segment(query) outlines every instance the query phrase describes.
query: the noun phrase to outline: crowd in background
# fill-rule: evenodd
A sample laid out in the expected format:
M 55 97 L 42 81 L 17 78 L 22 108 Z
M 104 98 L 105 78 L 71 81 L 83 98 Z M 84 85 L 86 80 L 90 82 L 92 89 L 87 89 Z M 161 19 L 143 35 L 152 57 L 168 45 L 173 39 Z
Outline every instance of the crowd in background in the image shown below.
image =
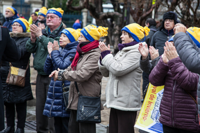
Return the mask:
M 160 107 L 160 116 L 159 120 L 163 125 L 163 133 L 191 133 L 200 132 L 198 112 L 200 115 L 200 96 L 199 75 L 200 71 L 199 66 L 200 28 L 196 27 L 187 28 L 177 20 L 177 14 L 171 11 L 164 14 L 161 26 L 157 29 L 155 20 L 151 18 L 147 19 L 144 27 L 136 23 L 132 23 L 121 28 L 121 41 L 118 45 L 118 51 L 114 56 L 111 52 L 110 46 L 99 40 L 108 35 L 108 28 L 100 26 L 90 25 L 82 28 L 80 21 L 78 19 L 71 28 L 66 27 L 62 21 L 62 17 L 64 12 L 61 8 L 49 8 L 43 7 L 32 14 L 28 21 L 24 18 L 19 16 L 16 9 L 12 7 L 7 7 L 5 11 L 5 21 L 2 25 L 10 31 L 10 37 L 16 44 L 20 59 L 10 62 L 6 61 L 2 61 L 0 70 L 1 74 L 3 97 L 5 107 L 7 127 L 2 126 L 0 133 L 24 133 L 27 107 L 27 101 L 33 99 L 30 80 L 30 56 L 34 56 L 33 67 L 37 71 L 36 90 L 36 120 L 38 133 L 96 133 L 96 122 L 78 121 L 79 117 L 79 103 L 80 95 L 88 97 L 101 97 L 101 81 L 102 77 L 109 77 L 106 89 L 106 102 L 104 106 L 111 108 L 109 122 L 109 133 L 134 133 L 134 129 L 137 113 L 141 108 L 142 101 L 148 88 L 149 83 L 158 86 L 165 85 L 162 99 Z M 8 75 L 14 74 L 21 75 L 19 69 L 25 70 L 25 82 L 24 86 L 9 83 Z M 81 111 L 86 110 L 93 113 L 91 107 L 83 106 Z M 100 103 L 93 107 L 103 109 L 103 105 Z M 143 80 L 142 93 L 140 89 L 141 77 Z M 17 128 L 15 128 L 15 113 L 17 116 Z M 64 98 L 67 91 L 67 99 Z M 93 119 L 98 119 L 95 115 Z M 143 98 L 140 97 L 143 92 Z

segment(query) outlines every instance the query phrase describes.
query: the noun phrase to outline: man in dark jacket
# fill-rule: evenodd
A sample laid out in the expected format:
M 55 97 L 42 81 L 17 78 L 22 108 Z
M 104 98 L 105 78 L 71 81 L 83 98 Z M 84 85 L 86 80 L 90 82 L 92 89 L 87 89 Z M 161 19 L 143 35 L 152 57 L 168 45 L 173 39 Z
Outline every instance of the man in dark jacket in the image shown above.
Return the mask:
M 146 25 L 150 30 L 149 34 L 146 38 L 145 42 L 146 42 L 149 47 L 151 40 L 151 39 L 154 34 L 157 30 L 156 25 L 156 21 L 153 19 L 152 18 L 148 18 L 145 23 L 145 27 Z
M 9 34 L 9 30 L 6 28 L 1 28 L 0 26 L 0 61 L 5 60 L 5 61 L 9 61 L 10 62 L 15 61 L 20 59 L 20 54 L 18 48 L 15 43 L 15 41 L 10 38 Z M 1 77 L 0 80 L 0 131 L 4 129 L 4 106 L 3 99 L 2 90 Z M 0 74 L 1 76 L 1 71 Z
M 10 32 L 12 31 L 12 27 L 11 26 L 14 19 L 18 18 L 17 13 L 18 13 L 16 9 L 13 7 L 7 7 L 5 12 L 5 16 L 6 20 L 3 25 L 3 26 L 8 28 Z
M 168 12 L 163 15 L 163 21 L 161 26 L 159 30 L 153 35 L 150 45 L 155 47 L 155 48 L 159 50 L 159 55 L 162 55 L 164 52 L 164 48 L 163 48 L 165 44 L 165 42 L 169 40 L 174 34 L 173 29 L 176 23 L 178 23 L 177 17 L 176 13 L 175 13 L 171 11 Z
M 198 33 L 195 41 L 194 42 L 194 38 L 190 38 L 192 37 L 187 33 L 186 32 L 186 28 L 185 26 L 181 24 L 177 24 L 174 29 L 175 34 L 174 39 L 174 43 L 176 48 L 179 55 L 179 56 L 184 64 L 189 70 L 190 71 L 200 74 L 200 54 L 200 49 L 196 46 L 195 42 L 197 43 L 199 43 L 200 42 L 196 40 L 199 38 L 200 38 L 200 35 L 198 35 L 200 30 L 198 27 L 197 31 Z M 198 121 L 200 126 L 200 80 L 199 78 L 197 89 L 197 95 L 198 113 L 199 117 Z M 170 52 L 170 49 L 169 50 Z
M 58 41 L 59 40 L 60 32 L 63 30 L 62 17 L 64 11 L 62 9 L 58 8 L 52 8 L 48 10 L 46 18 L 46 23 L 47 25 L 45 29 L 43 30 L 35 25 L 34 24 L 30 26 L 31 35 L 31 39 L 27 40 L 26 46 L 27 50 L 32 53 L 35 53 L 33 64 L 38 73 L 36 83 L 36 112 L 37 132 L 40 133 L 48 133 L 49 130 L 52 133 L 54 132 L 54 123 L 52 118 L 48 119 L 48 117 L 43 115 L 44 106 L 45 104 L 48 90 L 50 81 L 48 74 L 44 72 L 44 66 L 46 58 L 48 54 L 47 46 L 49 42 L 54 42 L 54 40 Z
M 149 34 L 146 38 L 145 42 L 147 43 L 148 47 L 149 47 L 152 37 L 157 30 L 156 25 L 156 21 L 154 19 L 150 18 L 148 18 L 145 23 L 145 24 L 149 29 L 150 27 L 150 31 Z M 143 75 L 143 93 L 144 95 L 144 91 L 149 83 L 149 74 L 145 72 L 144 71 L 142 77 Z

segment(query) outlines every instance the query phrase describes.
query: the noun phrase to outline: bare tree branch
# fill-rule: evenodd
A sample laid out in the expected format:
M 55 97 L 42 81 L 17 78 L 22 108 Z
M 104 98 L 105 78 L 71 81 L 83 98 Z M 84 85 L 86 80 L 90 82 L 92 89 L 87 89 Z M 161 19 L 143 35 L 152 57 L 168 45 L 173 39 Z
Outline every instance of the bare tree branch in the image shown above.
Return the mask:
M 116 16 L 118 17 L 122 17 L 122 14 L 121 14 L 117 12 L 106 12 L 108 13 L 104 13 L 100 15 L 99 19 L 103 19 L 112 18 Z

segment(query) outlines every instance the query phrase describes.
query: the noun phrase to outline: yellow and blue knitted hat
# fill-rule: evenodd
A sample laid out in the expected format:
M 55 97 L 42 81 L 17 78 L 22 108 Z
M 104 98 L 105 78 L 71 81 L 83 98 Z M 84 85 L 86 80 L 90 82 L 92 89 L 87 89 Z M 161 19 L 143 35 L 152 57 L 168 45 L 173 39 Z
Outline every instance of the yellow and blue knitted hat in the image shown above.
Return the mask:
M 14 15 L 17 15 L 18 14 L 17 10 L 13 7 L 8 7 L 5 9 L 9 9 Z
M 23 32 L 26 32 L 29 27 L 29 23 L 26 19 L 22 18 L 18 18 L 14 20 L 12 24 L 16 22 L 17 22 L 22 26 L 23 30 Z
M 188 33 L 190 37 L 196 45 L 200 48 L 200 28 L 196 27 L 191 27 L 189 28 L 188 28 L 186 32 Z M 168 41 L 171 42 L 169 41 L 173 41 L 174 36 L 172 36 Z
M 80 36 L 80 30 L 82 29 L 78 29 L 76 30 L 72 28 L 66 28 L 62 30 L 61 33 L 62 34 L 63 33 L 69 38 L 70 42 L 72 42 L 77 41 Z
M 191 27 L 187 29 L 187 33 L 189 34 L 191 38 L 198 47 L 200 48 L 200 28 L 196 27 Z
M 91 42 L 95 40 L 99 40 L 101 36 L 102 37 L 107 36 L 108 32 L 107 33 L 108 28 L 106 27 L 91 25 L 89 25 L 85 27 L 81 30 L 81 32 L 85 37 L 85 38 Z
M 129 33 L 135 41 L 140 42 L 143 38 L 144 40 L 142 41 L 144 41 L 146 36 L 149 34 L 150 30 L 148 27 L 143 27 L 136 23 L 133 23 L 128 25 L 124 27 L 123 27 L 121 31 L 125 31 Z
M 47 12 L 47 8 L 45 7 L 43 7 L 39 10 L 38 15 L 42 15 L 42 16 L 46 17 Z
M 60 17 L 61 18 L 62 18 L 64 11 L 60 8 L 52 8 L 48 9 L 48 10 L 46 15 L 50 13 L 54 14 Z

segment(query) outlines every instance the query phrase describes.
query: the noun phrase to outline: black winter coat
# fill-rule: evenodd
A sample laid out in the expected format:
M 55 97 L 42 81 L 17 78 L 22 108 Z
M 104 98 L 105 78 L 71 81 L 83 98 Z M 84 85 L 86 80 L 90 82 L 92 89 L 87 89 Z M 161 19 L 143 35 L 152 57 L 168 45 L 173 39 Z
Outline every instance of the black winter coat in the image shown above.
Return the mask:
M 173 30 L 173 29 L 169 31 L 165 30 L 166 29 L 162 29 L 158 31 L 153 35 L 153 36 L 151 40 L 150 46 L 154 46 L 155 48 L 159 50 L 159 55 L 161 56 L 164 52 L 164 48 L 166 40 L 167 41 L 174 35 Z
M 148 46 L 150 46 L 151 40 L 154 34 L 157 30 L 158 29 L 154 26 L 150 26 L 150 28 L 149 26 L 150 30 L 149 34 L 146 38 L 145 42 L 146 42 Z
M 190 37 L 191 36 L 187 33 L 179 32 L 181 33 L 177 33 L 174 37 L 174 43 L 180 58 L 184 64 L 188 69 L 190 71 L 195 73 L 200 74 L 200 50 L 193 41 Z M 198 109 L 199 121 L 200 123 L 200 77 L 199 80 L 197 88 L 197 99 Z
M 31 53 L 30 53 L 26 50 L 25 45 L 30 36 L 30 33 L 10 33 L 11 37 L 15 40 L 17 47 L 18 47 L 21 54 L 20 60 L 13 62 L 11 62 L 12 66 L 23 69 L 26 69 L 28 63 L 28 68 L 26 73 L 26 77 L 25 86 L 23 87 L 16 86 L 14 85 L 10 85 L 6 84 L 4 80 L 7 78 L 7 74 L 2 75 L 2 79 L 4 83 L 3 84 L 3 94 L 4 102 L 11 103 L 21 103 L 26 101 L 29 100 L 33 99 L 30 82 L 30 71 L 29 60 Z M 4 69 L 7 73 L 9 69 L 9 67 L 8 63 L 4 63 L 6 64 L 0 69 Z
M 2 60 L 11 61 L 15 61 L 19 60 L 20 56 L 20 54 L 17 46 L 16 45 L 14 40 L 10 38 L 9 34 L 9 30 L 6 28 L 1 28 L 0 26 L 0 38 L 2 38 L 2 40 L 0 40 L 0 63 Z M 1 78 L 0 80 L 0 130 L 3 130 L 4 128 L 4 107 L 3 100 L 2 89 Z M 1 70 L 0 72 L 0 77 L 1 75 Z

